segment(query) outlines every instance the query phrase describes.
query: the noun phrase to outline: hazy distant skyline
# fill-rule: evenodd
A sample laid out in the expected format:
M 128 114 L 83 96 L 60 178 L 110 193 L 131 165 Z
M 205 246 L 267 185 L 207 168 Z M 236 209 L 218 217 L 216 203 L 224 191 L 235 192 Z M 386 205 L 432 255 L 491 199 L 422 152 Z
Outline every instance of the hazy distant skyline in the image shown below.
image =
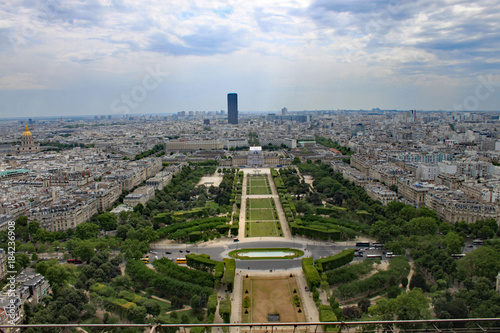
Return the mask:
M 23 0 L 0 4 L 0 117 L 23 116 L 144 113 L 173 113 L 183 110 L 227 110 L 227 92 L 237 92 L 241 111 L 276 111 L 285 106 L 291 110 L 340 109 L 386 109 L 461 110 L 500 110 L 500 3 L 482 0 L 472 2 L 447 0 L 387 1 L 352 0 L 206 1 L 135 1 L 105 0 L 99 1 Z

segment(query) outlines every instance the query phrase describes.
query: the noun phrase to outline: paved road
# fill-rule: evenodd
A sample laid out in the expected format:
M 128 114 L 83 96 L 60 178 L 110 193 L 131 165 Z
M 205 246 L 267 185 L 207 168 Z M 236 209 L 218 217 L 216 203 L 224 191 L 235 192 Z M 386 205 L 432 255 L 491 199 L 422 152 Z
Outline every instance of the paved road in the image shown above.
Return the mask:
M 175 244 L 151 245 L 150 250 L 154 252 L 149 255 L 153 258 L 156 256 L 159 258 L 166 257 L 173 260 L 183 257 L 188 253 L 203 254 L 208 254 L 212 259 L 219 260 L 229 257 L 228 253 L 233 250 L 247 248 L 279 248 L 283 247 L 299 249 L 303 251 L 305 256 L 311 256 L 315 259 L 332 255 L 340 252 L 344 249 L 351 249 L 356 248 L 355 242 L 321 242 L 300 238 L 290 240 L 279 237 L 263 237 L 261 238 L 248 238 L 235 243 L 232 239 L 220 239 L 210 244 Z M 301 258 L 290 260 L 236 260 L 237 267 L 242 269 L 250 267 L 251 270 L 288 269 L 296 268 L 301 266 Z M 364 250 L 364 257 L 355 257 L 355 260 L 361 260 L 365 259 L 367 254 L 382 254 L 382 250 Z

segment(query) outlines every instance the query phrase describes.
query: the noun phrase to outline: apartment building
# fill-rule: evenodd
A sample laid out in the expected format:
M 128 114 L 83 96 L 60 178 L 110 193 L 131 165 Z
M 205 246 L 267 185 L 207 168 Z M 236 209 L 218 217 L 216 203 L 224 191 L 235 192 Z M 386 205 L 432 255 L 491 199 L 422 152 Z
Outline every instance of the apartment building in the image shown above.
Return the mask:
M 497 219 L 500 217 L 500 212 L 497 206 L 493 204 L 483 203 L 472 199 L 459 191 L 444 191 L 438 192 L 432 191 L 427 194 L 425 200 L 425 205 L 436 212 L 441 219 L 445 221 L 453 224 L 463 220 L 467 223 L 472 223 L 478 220 L 485 220 L 490 218 Z
M 41 228 L 52 232 L 57 231 L 63 231 L 74 228 L 80 224 L 85 222 L 90 219 L 93 215 L 98 213 L 97 206 L 97 202 L 96 198 L 86 195 L 88 196 L 76 197 L 69 197 L 47 205 L 29 209 L 27 212 L 27 216 L 29 220 L 35 220 L 39 222 Z

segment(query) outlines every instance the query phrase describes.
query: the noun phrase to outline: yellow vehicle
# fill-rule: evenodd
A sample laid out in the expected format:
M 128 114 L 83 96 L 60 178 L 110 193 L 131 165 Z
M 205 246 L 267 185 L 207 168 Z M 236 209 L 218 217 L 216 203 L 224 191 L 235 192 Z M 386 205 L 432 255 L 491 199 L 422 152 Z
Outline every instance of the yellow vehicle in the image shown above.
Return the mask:
M 141 258 L 141 262 L 142 261 L 147 264 L 148 262 L 149 264 L 149 258 L 145 257 L 146 258 Z
M 177 264 L 186 264 L 187 262 L 186 258 L 177 258 L 176 261 Z

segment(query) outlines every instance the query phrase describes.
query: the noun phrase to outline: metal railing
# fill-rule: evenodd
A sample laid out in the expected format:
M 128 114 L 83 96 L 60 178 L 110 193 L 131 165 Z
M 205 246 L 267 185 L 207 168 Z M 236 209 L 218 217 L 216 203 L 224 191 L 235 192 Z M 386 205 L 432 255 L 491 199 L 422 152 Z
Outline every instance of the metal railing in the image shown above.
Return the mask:
M 49 328 L 60 329 L 60 332 L 73 328 L 96 328 L 103 333 L 115 328 L 138 328 L 151 333 L 162 332 L 174 332 L 179 330 L 183 333 L 188 333 L 187 329 L 195 327 L 204 327 L 208 331 L 214 328 L 222 328 L 221 332 L 244 333 L 261 332 L 265 333 L 292 332 L 318 333 L 327 331 L 344 332 L 438 332 L 500 332 L 500 318 L 470 318 L 466 319 L 443 319 L 421 320 L 400 320 L 366 321 L 320 322 L 294 322 L 284 323 L 278 322 L 256 323 L 233 323 L 225 324 L 221 323 L 209 324 L 97 324 L 32 324 L 10 325 L 0 325 L 0 332 L 14 332 L 29 328 L 40 329 L 40 330 Z

